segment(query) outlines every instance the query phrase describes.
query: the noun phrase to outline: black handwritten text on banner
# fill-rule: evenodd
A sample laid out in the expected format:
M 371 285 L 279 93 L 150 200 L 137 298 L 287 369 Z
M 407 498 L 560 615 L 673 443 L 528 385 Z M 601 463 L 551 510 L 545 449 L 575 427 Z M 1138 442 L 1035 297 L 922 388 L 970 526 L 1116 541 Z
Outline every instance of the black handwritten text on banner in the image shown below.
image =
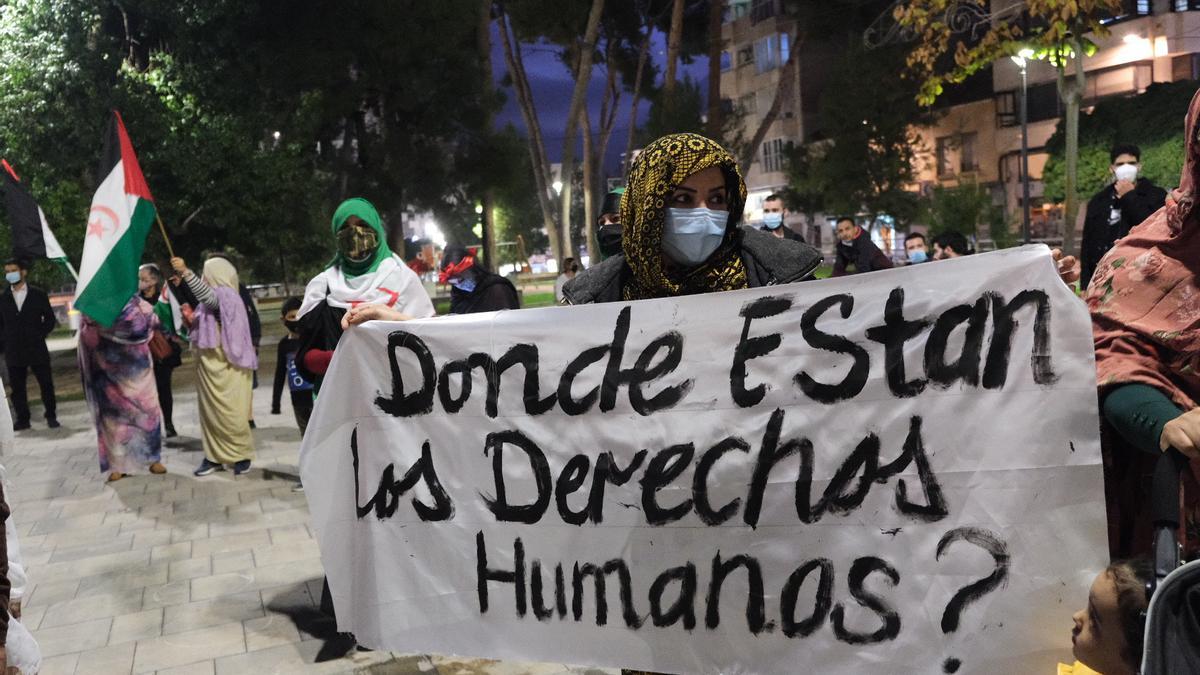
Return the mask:
M 1037 672 L 1066 657 L 1070 614 L 1104 556 L 1104 521 L 1090 336 L 1086 310 L 1056 278 L 1046 250 L 1032 247 L 851 278 L 675 299 L 371 324 L 350 330 L 341 341 L 302 449 L 302 471 L 340 626 L 375 648 L 689 672 L 860 672 L 865 665 L 886 663 L 897 672 Z

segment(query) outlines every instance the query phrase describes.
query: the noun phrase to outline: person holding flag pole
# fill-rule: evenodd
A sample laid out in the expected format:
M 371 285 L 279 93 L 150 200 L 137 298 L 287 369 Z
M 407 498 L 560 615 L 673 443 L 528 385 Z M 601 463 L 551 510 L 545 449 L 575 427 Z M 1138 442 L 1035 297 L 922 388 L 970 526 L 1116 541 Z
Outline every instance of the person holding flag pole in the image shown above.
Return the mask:
M 157 216 L 155 206 L 121 117 L 115 110 L 105 140 L 99 173 L 101 181 L 92 202 L 85 239 L 75 305 L 85 317 L 80 330 L 78 353 L 85 394 L 97 430 L 100 469 L 109 473 L 110 482 L 144 470 L 157 474 L 167 473 L 161 461 L 162 437 L 162 417 L 157 395 L 149 343 L 160 323 L 152 306 L 138 295 L 138 270 L 148 233 Z

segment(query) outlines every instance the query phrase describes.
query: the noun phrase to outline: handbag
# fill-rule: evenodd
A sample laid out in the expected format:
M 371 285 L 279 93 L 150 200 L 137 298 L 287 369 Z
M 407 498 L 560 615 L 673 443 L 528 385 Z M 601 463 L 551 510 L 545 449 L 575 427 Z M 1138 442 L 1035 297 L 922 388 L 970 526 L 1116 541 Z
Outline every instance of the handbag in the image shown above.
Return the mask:
M 169 358 L 174 354 L 174 350 L 170 342 L 164 333 L 158 330 L 154 330 L 148 343 L 151 355 L 155 362 L 161 362 Z

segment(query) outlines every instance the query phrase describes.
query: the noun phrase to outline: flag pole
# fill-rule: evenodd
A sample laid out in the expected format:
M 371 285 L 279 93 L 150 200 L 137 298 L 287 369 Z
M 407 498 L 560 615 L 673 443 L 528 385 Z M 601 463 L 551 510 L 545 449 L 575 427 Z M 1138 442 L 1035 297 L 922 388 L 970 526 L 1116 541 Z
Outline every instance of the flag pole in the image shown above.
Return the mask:
M 63 258 L 59 260 L 63 263 L 74 278 L 77 283 L 79 280 L 79 276 L 76 270 L 73 265 L 68 258 Z
M 155 211 L 156 219 L 168 250 L 169 257 L 174 258 L 175 256 L 172 245 L 160 215 L 156 208 Z

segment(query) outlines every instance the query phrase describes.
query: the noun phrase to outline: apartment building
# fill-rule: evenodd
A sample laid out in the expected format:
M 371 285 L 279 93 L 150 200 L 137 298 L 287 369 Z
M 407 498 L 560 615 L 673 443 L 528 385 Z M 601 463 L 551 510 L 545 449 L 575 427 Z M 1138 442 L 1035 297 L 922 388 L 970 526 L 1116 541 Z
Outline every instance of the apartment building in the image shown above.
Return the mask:
M 759 126 L 782 84 L 781 78 L 792 47 L 789 43 L 796 22 L 783 14 L 778 0 L 728 0 L 722 38 L 726 47 L 722 54 L 721 69 L 721 95 L 744 113 L 743 132 L 748 139 Z M 772 124 L 755 159 L 745 177 L 749 192 L 744 221 L 752 225 L 762 222 L 762 199 L 787 186 L 785 153 L 788 145 L 804 142 L 816 113 L 816 96 L 804 96 L 817 85 L 820 69 L 805 68 L 805 61 L 801 59 L 800 67 L 794 70 L 790 95 L 782 103 L 778 116 Z M 809 240 L 819 242 L 821 237 L 820 227 L 810 232 L 804 217 L 793 213 L 786 223 Z
M 935 185 L 952 186 L 969 181 L 989 187 L 996 203 L 1004 205 L 1011 223 L 1020 223 L 1022 205 L 1020 162 L 1021 132 L 1018 106 L 1021 84 L 1019 65 L 1008 59 L 1001 59 L 991 66 L 991 94 L 946 107 L 934 125 L 917 130 L 921 140 L 918 162 L 918 189 L 927 190 Z M 1099 50 L 1083 62 L 1088 77 L 1083 109 L 1104 98 L 1135 95 L 1144 91 L 1149 84 L 1200 78 L 1200 0 L 1124 0 L 1124 12 L 1109 22 L 1110 36 L 1096 40 Z M 1032 233 L 1035 239 L 1061 240 L 1063 229 L 1061 205 L 1043 203 L 1042 171 L 1048 157 L 1044 146 L 1056 128 L 1063 108 L 1057 92 L 1057 70 L 1044 61 L 1027 62 L 1029 168 Z M 1018 3 L 1013 0 L 991 0 L 991 11 L 996 20 L 1006 20 L 1005 12 Z

